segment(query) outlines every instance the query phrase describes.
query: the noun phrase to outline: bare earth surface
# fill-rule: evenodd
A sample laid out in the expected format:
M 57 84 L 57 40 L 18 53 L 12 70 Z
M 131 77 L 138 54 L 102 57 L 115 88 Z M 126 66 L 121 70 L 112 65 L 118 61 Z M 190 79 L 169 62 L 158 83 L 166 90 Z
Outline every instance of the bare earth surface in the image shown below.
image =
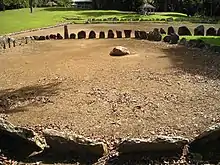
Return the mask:
M 168 45 L 160 43 L 130 39 L 107 39 L 101 40 L 97 39 L 95 40 L 68 40 L 35 42 L 27 45 L 13 48 L 0 53 L 0 109 L 7 114 L 9 121 L 17 125 L 26 126 L 51 127 L 63 130 L 70 130 L 76 133 L 90 137 L 109 139 L 128 137 L 145 137 L 156 134 L 167 135 L 180 135 L 191 138 L 195 136 L 209 126 L 220 121 L 220 93 L 219 66 L 220 56 L 213 54 L 213 55 L 196 50 L 188 50 L 182 47 Z M 118 45 L 125 46 L 133 53 L 131 55 L 122 57 L 110 57 L 109 53 L 113 47 Z

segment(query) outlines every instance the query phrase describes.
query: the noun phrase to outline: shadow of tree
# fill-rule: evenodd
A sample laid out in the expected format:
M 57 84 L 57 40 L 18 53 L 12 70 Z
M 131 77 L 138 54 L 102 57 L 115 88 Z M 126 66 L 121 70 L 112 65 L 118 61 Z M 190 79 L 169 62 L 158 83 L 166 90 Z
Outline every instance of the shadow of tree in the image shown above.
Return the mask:
M 8 89 L 0 90 L 0 112 L 5 113 L 13 113 L 26 110 L 25 107 L 32 105 L 32 106 L 36 105 L 45 104 L 51 102 L 50 97 L 50 96 L 57 95 L 58 93 L 58 87 L 60 83 L 48 83 L 50 84 L 40 85 L 36 85 L 23 87 L 19 89 Z
M 54 12 L 55 11 L 81 11 L 81 9 L 70 8 L 58 7 L 46 7 L 48 8 L 43 8 L 42 10 Z
M 193 75 L 198 75 L 207 77 L 211 79 L 220 79 L 220 58 L 219 54 L 203 52 L 203 51 L 197 49 L 191 50 L 193 49 L 188 49 L 185 47 L 178 46 L 176 47 L 170 47 L 162 50 L 166 55 L 166 57 L 164 56 L 160 58 L 169 58 L 173 64 L 174 67 L 182 70 Z

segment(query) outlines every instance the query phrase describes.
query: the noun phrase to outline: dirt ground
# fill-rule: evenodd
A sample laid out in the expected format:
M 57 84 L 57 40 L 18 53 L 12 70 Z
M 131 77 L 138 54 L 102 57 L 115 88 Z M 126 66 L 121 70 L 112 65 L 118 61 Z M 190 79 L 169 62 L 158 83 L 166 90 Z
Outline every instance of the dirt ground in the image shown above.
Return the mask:
M 94 138 L 98 138 L 111 139 L 129 137 L 145 137 L 157 134 L 164 135 L 177 135 L 191 138 L 195 136 L 211 125 L 220 122 L 220 88 L 219 71 L 220 57 L 216 54 L 210 54 L 197 50 L 189 50 L 185 48 L 176 46 L 170 46 L 164 43 L 160 43 L 130 39 L 117 39 L 89 40 L 80 40 L 39 41 L 23 46 L 8 49 L 4 52 L 0 52 L 0 107 L 3 112 L 11 122 L 17 125 L 30 127 L 37 126 L 38 129 L 44 127 L 72 131 L 79 134 Z M 113 57 L 108 55 L 113 47 L 118 45 L 125 46 L 133 53 L 131 55 L 122 57 Z

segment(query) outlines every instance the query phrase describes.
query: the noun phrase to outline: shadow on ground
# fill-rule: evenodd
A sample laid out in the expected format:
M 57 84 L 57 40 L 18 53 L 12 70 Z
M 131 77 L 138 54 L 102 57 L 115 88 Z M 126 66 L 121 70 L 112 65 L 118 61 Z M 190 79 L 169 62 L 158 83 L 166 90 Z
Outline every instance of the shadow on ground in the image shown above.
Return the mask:
M 47 8 L 43 8 L 42 10 L 54 12 L 52 11 L 82 11 L 79 9 L 71 8 L 57 7 L 49 7 Z
M 37 155 L 33 156 L 26 161 L 25 160 L 22 162 L 29 163 L 37 162 L 41 162 L 44 164 L 54 164 L 58 163 L 77 164 L 90 165 L 98 161 L 99 157 L 92 155 L 84 154 L 86 155 L 80 155 L 74 152 L 58 153 L 54 153 L 53 150 L 48 148 L 41 153 Z
M 161 50 L 166 54 L 166 56 L 162 56 L 158 58 L 169 58 L 172 63 L 173 63 L 173 67 L 180 69 L 183 71 L 193 75 L 205 76 L 211 79 L 220 79 L 220 58 L 219 54 L 215 53 L 210 53 L 204 52 L 198 49 L 196 50 L 192 50 L 188 49 L 185 47 L 178 46 L 176 47 L 172 47 Z
M 50 97 L 58 94 L 58 87 L 60 83 L 51 83 L 43 85 L 38 85 L 28 86 L 17 89 L 8 89 L 0 90 L 0 113 L 14 113 L 27 110 L 26 107 L 28 106 L 43 105 L 51 102 Z

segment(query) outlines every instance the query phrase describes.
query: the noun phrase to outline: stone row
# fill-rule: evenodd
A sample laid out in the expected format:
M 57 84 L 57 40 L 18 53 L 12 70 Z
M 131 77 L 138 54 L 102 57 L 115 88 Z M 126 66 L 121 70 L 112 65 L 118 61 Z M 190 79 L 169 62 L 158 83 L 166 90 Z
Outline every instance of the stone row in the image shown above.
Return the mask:
M 83 155 L 87 157 L 87 158 L 91 156 L 101 157 L 109 153 L 106 141 L 102 140 L 94 140 L 72 133 L 61 132 L 56 130 L 50 129 L 46 129 L 42 130 L 41 134 L 37 133 L 30 129 L 23 127 L 17 127 L 13 125 L 4 119 L 0 119 L 0 148 L 3 153 L 10 157 L 16 158 L 21 160 L 29 157 L 33 153 L 41 153 L 46 150 L 49 150 L 50 154 L 56 153 L 61 154 L 73 153 L 77 155 Z M 159 153 L 163 156 L 168 153 L 189 155 L 201 155 L 201 157 L 207 157 L 211 155 L 211 158 L 218 157 L 220 153 L 220 123 L 210 127 L 198 136 L 191 140 L 183 137 L 177 136 L 162 136 L 160 135 L 147 138 L 129 138 L 123 139 L 119 142 L 115 144 L 114 149 L 120 154 L 126 154 L 145 153 L 152 154 Z

